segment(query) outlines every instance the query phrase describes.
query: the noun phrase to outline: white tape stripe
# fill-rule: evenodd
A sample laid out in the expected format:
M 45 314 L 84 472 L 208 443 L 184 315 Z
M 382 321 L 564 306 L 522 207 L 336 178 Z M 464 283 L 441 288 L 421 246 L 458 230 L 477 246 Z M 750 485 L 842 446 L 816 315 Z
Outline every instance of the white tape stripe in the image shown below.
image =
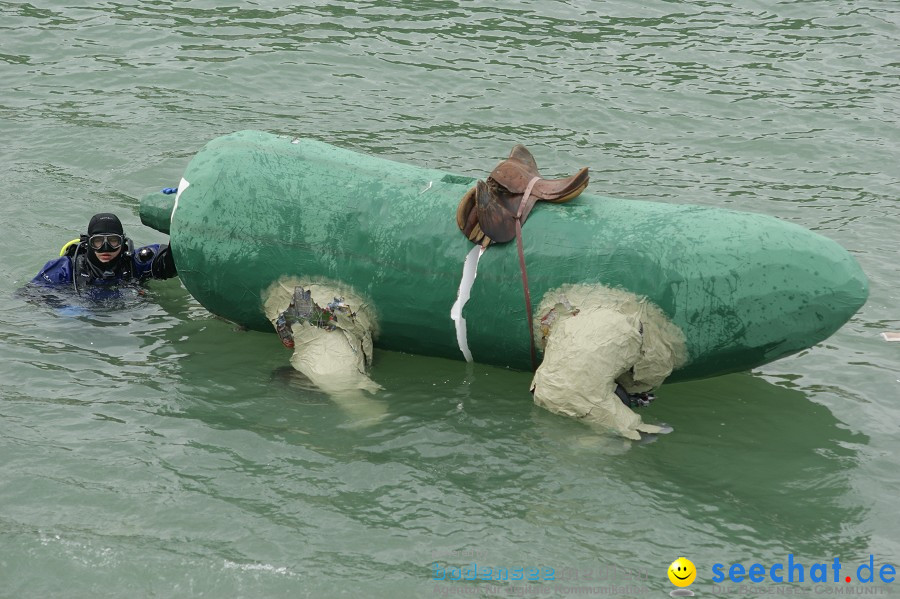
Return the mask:
M 178 187 L 175 200 L 172 211 L 170 217 L 170 229 L 174 218 L 175 212 L 178 206 L 180 197 L 183 191 L 188 188 L 190 184 L 187 180 L 182 177 Z
M 467 362 L 473 362 L 473 358 L 468 346 L 466 321 L 462 316 L 462 310 L 469 299 L 474 282 L 477 275 L 477 266 L 485 248 L 477 244 L 467 255 L 464 264 L 462 277 L 456 302 L 452 305 L 450 316 L 455 323 L 456 332 L 458 345 Z

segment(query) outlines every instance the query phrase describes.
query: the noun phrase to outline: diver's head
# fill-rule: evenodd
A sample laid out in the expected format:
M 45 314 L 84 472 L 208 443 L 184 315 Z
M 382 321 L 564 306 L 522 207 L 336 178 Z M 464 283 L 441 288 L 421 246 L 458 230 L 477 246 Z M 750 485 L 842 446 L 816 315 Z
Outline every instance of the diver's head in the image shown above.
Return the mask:
M 125 239 L 122 224 L 116 215 L 109 213 L 101 213 L 93 216 L 89 222 L 88 231 L 88 251 L 89 259 L 99 266 L 109 267 L 118 260 L 122 253 L 125 245 Z

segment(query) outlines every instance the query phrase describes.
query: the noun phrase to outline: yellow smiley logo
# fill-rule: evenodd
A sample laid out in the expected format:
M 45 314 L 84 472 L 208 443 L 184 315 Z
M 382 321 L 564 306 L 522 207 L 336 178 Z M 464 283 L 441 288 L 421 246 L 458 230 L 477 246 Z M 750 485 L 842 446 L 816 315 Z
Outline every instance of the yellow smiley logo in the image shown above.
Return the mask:
M 668 567 L 668 576 L 673 585 L 680 587 L 687 587 L 695 580 L 697 572 L 693 563 L 685 557 L 679 557 Z

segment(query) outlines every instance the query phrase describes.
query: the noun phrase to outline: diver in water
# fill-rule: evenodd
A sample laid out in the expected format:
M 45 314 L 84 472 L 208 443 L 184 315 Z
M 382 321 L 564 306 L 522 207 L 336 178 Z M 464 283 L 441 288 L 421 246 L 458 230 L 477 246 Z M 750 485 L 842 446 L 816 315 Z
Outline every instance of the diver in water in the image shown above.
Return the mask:
M 76 292 L 90 286 L 109 286 L 132 282 L 141 282 L 149 278 L 164 279 L 176 276 L 177 272 L 170 246 L 163 244 L 152 244 L 135 249 L 131 240 L 125 236 L 121 222 L 115 214 L 101 213 L 93 216 L 89 222 L 87 234 L 66 244 L 60 253 L 60 257 L 48 262 L 32 280 L 32 284 L 47 286 L 72 285 Z

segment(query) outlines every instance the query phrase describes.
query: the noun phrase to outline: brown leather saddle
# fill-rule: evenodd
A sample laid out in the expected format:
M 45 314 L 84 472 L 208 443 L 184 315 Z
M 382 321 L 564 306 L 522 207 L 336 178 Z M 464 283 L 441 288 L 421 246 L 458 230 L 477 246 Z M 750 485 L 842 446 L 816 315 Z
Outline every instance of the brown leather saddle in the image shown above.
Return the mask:
M 456 217 L 459 228 L 470 240 L 486 248 L 492 243 L 503 243 L 516 239 L 526 309 L 527 325 L 530 337 L 532 369 L 536 370 L 538 366 L 534 334 L 532 305 L 529 288 L 522 236 L 522 226 L 537 201 L 541 200 L 557 203 L 566 202 L 578 196 L 587 186 L 589 179 L 587 168 L 583 168 L 574 175 L 564 179 L 551 180 L 541 178 L 532 154 L 520 143 L 512 149 L 508 158 L 500 163 L 489 175 L 486 182 L 480 180 L 463 197 L 458 206 Z
M 458 206 L 456 217 L 459 228 L 470 240 L 485 247 L 492 243 L 504 243 L 516 238 L 516 221 L 523 225 L 537 200 L 560 203 L 568 201 L 578 196 L 586 187 L 589 181 L 588 168 L 583 168 L 574 175 L 563 179 L 541 179 L 534 157 L 522 144 L 514 146 L 506 160 L 499 163 L 484 182 L 480 181 L 464 195 Z

